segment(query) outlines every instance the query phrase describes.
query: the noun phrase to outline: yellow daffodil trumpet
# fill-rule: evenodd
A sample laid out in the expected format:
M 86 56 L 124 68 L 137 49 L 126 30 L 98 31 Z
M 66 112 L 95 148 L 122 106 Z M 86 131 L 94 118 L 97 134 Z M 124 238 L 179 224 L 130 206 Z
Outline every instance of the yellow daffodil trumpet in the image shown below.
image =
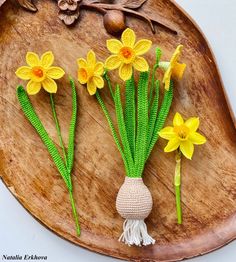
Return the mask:
M 205 143 L 206 139 L 204 136 L 197 132 L 200 122 L 198 117 L 192 117 L 184 121 L 182 117 L 179 113 L 176 113 L 173 120 L 173 126 L 169 126 L 164 128 L 159 132 L 159 136 L 165 139 L 169 140 L 169 141 L 164 149 L 165 152 L 169 152 L 176 151 L 176 164 L 175 177 L 174 181 L 176 193 L 176 199 L 177 219 L 179 224 L 183 223 L 182 222 L 181 199 L 180 193 L 181 179 L 181 156 L 183 155 L 187 158 L 191 160 L 194 152 L 194 145 L 200 145 Z
M 62 78 L 65 73 L 63 69 L 59 67 L 52 66 L 54 59 L 54 54 L 50 51 L 43 54 L 40 59 L 36 53 L 30 52 L 26 53 L 26 58 L 27 66 L 23 66 L 17 69 L 16 74 L 18 77 L 24 80 L 29 80 L 26 89 L 27 93 L 22 86 L 18 86 L 17 91 L 17 97 L 20 103 L 23 112 L 31 124 L 35 129 L 48 151 L 54 163 L 66 184 L 69 194 L 73 216 L 75 221 L 76 231 L 77 235 L 80 236 L 80 227 L 76 208 L 73 196 L 73 192 L 71 174 L 73 166 L 74 156 L 76 118 L 77 118 L 77 97 L 74 82 L 71 78 L 70 83 L 72 91 L 72 117 L 70 125 L 68 151 L 66 151 L 62 138 L 59 122 L 57 116 L 53 93 L 57 93 L 57 85 L 54 79 Z M 42 86 L 49 94 L 52 112 L 55 123 L 60 146 L 63 153 L 63 158 L 60 154 L 54 142 L 50 137 L 35 111 L 31 103 L 27 94 L 32 95 L 36 95 L 40 90 Z
M 174 83 L 170 79 L 169 88 L 164 92 L 163 101 L 159 107 L 160 82 L 157 78 L 156 71 L 160 64 L 161 50 L 156 47 L 156 61 L 152 71 L 150 72 L 148 63 L 142 56 L 151 49 L 152 42 L 146 39 L 142 39 L 136 42 L 136 35 L 134 31 L 128 28 L 122 33 L 121 40 L 111 39 L 107 40 L 107 48 L 113 54 L 106 59 L 103 73 L 101 61 L 99 64 L 99 74 L 96 70 L 96 63 L 95 54 L 91 55 L 92 51 L 87 55 L 87 61 L 82 58 L 78 59 L 78 80 L 81 84 L 86 85 L 90 95 L 95 95 L 100 106 L 104 113 L 118 149 L 123 160 L 126 173 L 124 182 L 117 195 L 116 204 L 116 208 L 118 212 L 125 220 L 123 226 L 123 232 L 118 240 L 130 246 L 134 245 L 138 246 L 154 244 L 155 240 L 149 235 L 145 220 L 151 212 L 153 203 L 151 194 L 148 188 L 144 183 L 142 177 L 145 165 L 158 138 L 158 132 L 162 129 L 169 112 L 173 97 L 173 91 Z M 108 87 L 114 104 L 119 135 L 117 132 L 109 112 L 100 94 L 100 89 L 104 86 Z M 122 88 L 118 85 L 113 86 L 109 76 L 110 71 L 119 68 L 119 75 L 121 79 L 125 81 L 125 88 Z M 133 75 L 136 70 L 140 72 L 139 78 L 136 83 Z M 105 81 L 98 84 L 96 78 L 98 75 L 103 77 Z M 124 89 L 124 102 L 122 102 L 121 93 Z M 94 58 L 90 59 L 88 55 Z
M 168 90 L 170 85 L 171 77 L 181 80 L 183 76 L 184 72 L 186 68 L 186 64 L 182 63 L 179 63 L 178 61 L 181 54 L 182 48 L 183 50 L 183 45 L 179 45 L 176 49 L 169 63 L 164 61 L 160 62 L 159 67 L 165 71 L 164 77 L 163 78 L 163 82 L 165 86 L 165 89 Z

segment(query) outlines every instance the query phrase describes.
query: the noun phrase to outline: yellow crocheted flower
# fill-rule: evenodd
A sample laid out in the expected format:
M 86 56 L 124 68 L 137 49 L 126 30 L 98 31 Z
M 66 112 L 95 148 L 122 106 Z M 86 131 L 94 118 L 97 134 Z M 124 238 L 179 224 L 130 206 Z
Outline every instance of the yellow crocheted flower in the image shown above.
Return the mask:
M 136 35 L 135 35 L 134 31 L 128 28 L 122 33 L 121 40 L 113 39 L 107 40 L 107 49 L 113 54 L 109 57 L 108 57 L 105 63 L 105 68 L 111 70 L 119 68 L 119 75 L 121 79 L 125 81 L 130 79 L 132 75 L 132 70 L 133 66 L 136 70 L 143 72 L 148 71 L 149 67 L 147 62 L 141 55 L 145 54 L 151 47 L 152 43 L 150 40 L 142 39 L 135 43 L 136 39 Z
M 90 95 L 94 95 L 98 87 L 100 89 L 104 87 L 104 81 L 102 77 L 102 75 L 104 72 L 104 66 L 102 62 L 97 62 L 95 53 L 91 50 L 87 53 L 87 60 L 80 58 L 77 61 L 79 67 L 78 72 L 78 81 L 82 84 L 87 84 L 87 89 Z
M 160 62 L 159 64 L 160 68 L 164 69 L 165 71 L 164 77 L 163 78 L 163 82 L 165 85 L 165 89 L 168 90 L 169 90 L 170 82 L 172 76 L 180 80 L 181 79 L 182 79 L 184 72 L 186 68 L 186 64 L 182 63 L 182 64 L 178 62 L 183 46 L 184 45 L 179 45 L 176 49 L 170 61 L 171 62 Z
M 162 129 L 159 133 L 160 137 L 161 137 L 170 141 L 168 143 L 164 150 L 166 152 L 170 152 L 175 150 L 179 148 L 183 155 L 189 159 L 191 159 L 194 151 L 194 144 L 197 145 L 203 144 L 206 142 L 206 138 L 197 132 L 196 132 L 199 126 L 200 122 L 198 117 L 194 117 L 190 118 L 184 122 L 183 118 L 182 117 L 179 113 L 176 113 L 173 120 L 173 127 L 169 126 Z
M 38 93 L 42 87 L 49 93 L 57 93 L 57 83 L 52 79 L 60 79 L 65 73 L 63 69 L 59 67 L 52 66 L 54 60 L 54 56 L 52 52 L 48 51 L 43 54 L 40 59 L 36 53 L 32 52 L 28 52 L 26 55 L 26 61 L 29 66 L 23 66 L 17 69 L 16 74 L 20 79 L 26 80 L 30 80 L 28 83 L 26 88 L 29 95 L 33 95 Z

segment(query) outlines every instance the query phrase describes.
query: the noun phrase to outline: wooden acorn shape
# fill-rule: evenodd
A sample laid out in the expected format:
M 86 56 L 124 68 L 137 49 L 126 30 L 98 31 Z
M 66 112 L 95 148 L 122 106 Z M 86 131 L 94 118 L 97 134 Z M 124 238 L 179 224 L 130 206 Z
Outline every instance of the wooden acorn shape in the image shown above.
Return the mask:
M 124 13 L 122 11 L 116 10 L 111 10 L 107 11 L 103 18 L 103 20 L 104 26 L 108 33 L 112 34 L 116 34 L 121 32 L 126 28 L 125 17 Z

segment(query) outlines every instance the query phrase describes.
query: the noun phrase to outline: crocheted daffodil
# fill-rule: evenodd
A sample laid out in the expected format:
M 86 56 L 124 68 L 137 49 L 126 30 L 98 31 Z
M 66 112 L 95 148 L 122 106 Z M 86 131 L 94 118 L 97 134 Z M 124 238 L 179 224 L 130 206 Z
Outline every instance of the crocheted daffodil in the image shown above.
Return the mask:
M 26 80 L 30 80 L 28 83 L 26 88 L 29 95 L 33 95 L 38 93 L 42 87 L 49 93 L 57 93 L 57 83 L 52 79 L 60 79 L 65 73 L 63 69 L 59 67 L 52 66 L 54 60 L 54 56 L 52 52 L 48 51 L 43 54 L 40 59 L 36 53 L 32 52 L 28 52 L 26 55 L 26 61 L 29 66 L 23 66 L 17 69 L 16 74 L 20 79 Z
M 104 72 L 104 66 L 102 62 L 97 62 L 95 53 L 91 50 L 87 53 L 87 60 L 80 58 L 77 61 L 79 67 L 78 72 L 78 81 L 82 84 L 87 84 L 87 89 L 90 95 L 94 95 L 98 87 L 100 89 L 104 87 L 104 81 L 102 77 L 102 75 Z
M 163 82 L 165 85 L 165 89 L 168 90 L 169 90 L 170 82 L 172 76 L 180 80 L 181 79 L 182 79 L 184 72 L 186 68 L 186 64 L 182 63 L 182 64 L 178 62 L 183 46 L 184 45 L 179 45 L 176 49 L 170 61 L 171 62 L 160 62 L 159 64 L 160 68 L 164 69 L 165 71 L 164 77 L 163 78 Z
M 170 152 L 175 150 L 179 148 L 180 150 L 186 158 L 191 159 L 194 151 L 194 144 L 198 145 L 203 144 L 206 142 L 206 138 L 197 132 L 196 132 L 199 126 L 200 122 L 198 117 L 194 117 L 190 118 L 184 122 L 183 118 L 182 117 L 179 113 L 176 113 L 173 120 L 173 127 L 169 126 L 162 129 L 159 133 L 160 137 L 169 140 L 168 144 L 167 145 L 164 149 L 165 152 Z
M 152 42 L 149 40 L 144 39 L 140 40 L 135 44 L 136 39 L 136 35 L 135 35 L 134 31 L 128 28 L 122 33 L 121 40 L 113 39 L 107 40 L 107 49 L 113 54 L 109 57 L 108 57 L 105 63 L 105 69 L 111 70 L 119 68 L 119 75 L 121 79 L 125 81 L 130 79 L 132 75 L 132 71 L 133 67 L 137 70 L 143 72 L 148 71 L 149 67 L 148 63 L 144 58 L 139 56 L 144 54 L 151 48 Z

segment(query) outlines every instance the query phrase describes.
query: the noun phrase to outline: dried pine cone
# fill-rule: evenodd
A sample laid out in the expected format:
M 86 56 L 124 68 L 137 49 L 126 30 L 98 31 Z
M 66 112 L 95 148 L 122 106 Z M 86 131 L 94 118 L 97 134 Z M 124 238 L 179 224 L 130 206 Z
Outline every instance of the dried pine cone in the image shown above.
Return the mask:
M 74 23 L 77 18 L 78 20 L 79 14 L 79 2 L 81 2 L 81 0 L 59 0 L 58 3 L 58 7 L 60 8 L 59 17 L 66 25 L 70 25 Z

